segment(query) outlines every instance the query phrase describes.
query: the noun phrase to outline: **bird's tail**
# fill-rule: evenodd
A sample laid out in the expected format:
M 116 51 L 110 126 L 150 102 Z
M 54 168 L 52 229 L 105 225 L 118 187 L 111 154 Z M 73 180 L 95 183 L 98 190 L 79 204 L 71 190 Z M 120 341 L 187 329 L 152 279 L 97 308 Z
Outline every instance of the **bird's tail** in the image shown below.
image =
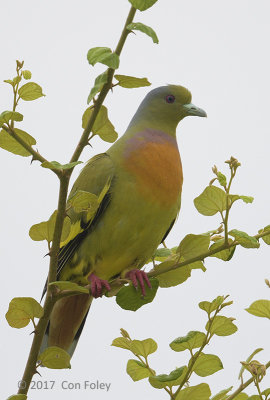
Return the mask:
M 74 352 L 85 323 L 93 298 L 93 297 L 86 294 L 82 294 L 60 299 L 54 306 L 46 332 L 44 336 L 40 351 L 40 352 L 44 351 L 47 347 L 56 346 L 61 348 L 68 352 L 72 356 Z

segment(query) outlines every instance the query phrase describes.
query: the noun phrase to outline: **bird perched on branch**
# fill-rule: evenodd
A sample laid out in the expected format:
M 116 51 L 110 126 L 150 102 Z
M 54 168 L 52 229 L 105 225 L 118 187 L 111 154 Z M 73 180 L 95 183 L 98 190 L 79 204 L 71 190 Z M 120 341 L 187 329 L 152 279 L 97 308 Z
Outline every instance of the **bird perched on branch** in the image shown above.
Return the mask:
M 135 287 L 139 286 L 144 296 L 146 286 L 151 286 L 146 273 L 140 269 L 152 256 L 159 244 L 166 238 L 176 219 L 180 209 L 183 176 L 180 156 L 176 138 L 176 129 L 179 122 L 187 116 L 195 116 L 206 117 L 206 112 L 191 103 L 191 93 L 182 86 L 170 85 L 157 88 L 148 93 L 133 117 L 124 135 L 113 144 L 106 153 L 99 154 L 89 160 L 74 184 L 70 196 L 80 190 L 99 195 L 109 181 L 110 187 L 91 222 L 86 224 L 82 215 L 69 212 L 72 223 L 80 218 L 81 232 L 61 249 L 59 257 L 58 279 L 72 281 L 83 285 L 90 284 L 92 295 L 83 294 L 61 299 L 54 306 L 42 347 L 53 346 L 61 347 L 72 355 L 84 325 L 92 299 L 101 296 L 104 289 L 110 290 L 110 280 L 120 275 L 130 279 Z

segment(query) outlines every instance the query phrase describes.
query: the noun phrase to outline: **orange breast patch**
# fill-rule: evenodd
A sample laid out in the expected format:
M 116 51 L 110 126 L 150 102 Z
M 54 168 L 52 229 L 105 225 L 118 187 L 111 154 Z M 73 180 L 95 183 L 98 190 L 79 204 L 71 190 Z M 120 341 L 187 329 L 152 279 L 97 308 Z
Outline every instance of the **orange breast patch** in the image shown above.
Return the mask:
M 158 143 L 148 142 L 139 148 L 131 152 L 125 161 L 126 167 L 136 178 L 138 184 L 138 188 L 144 196 L 152 197 L 159 201 L 162 205 L 169 206 L 177 202 L 181 193 L 183 179 L 181 159 L 177 146 L 169 142 Z

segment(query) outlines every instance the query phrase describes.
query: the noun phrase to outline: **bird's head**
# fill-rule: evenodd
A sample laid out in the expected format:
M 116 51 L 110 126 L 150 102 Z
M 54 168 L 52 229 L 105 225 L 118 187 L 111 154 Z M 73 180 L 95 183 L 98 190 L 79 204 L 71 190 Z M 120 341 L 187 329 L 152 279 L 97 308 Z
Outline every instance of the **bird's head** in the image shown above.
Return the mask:
M 159 129 L 168 131 L 168 133 L 174 133 L 179 122 L 187 116 L 193 116 L 206 117 L 207 115 L 205 111 L 191 103 L 192 96 L 188 90 L 182 86 L 174 85 L 167 85 L 154 89 L 147 94 L 134 117 L 133 123 L 142 120 L 147 121 L 149 125 Z

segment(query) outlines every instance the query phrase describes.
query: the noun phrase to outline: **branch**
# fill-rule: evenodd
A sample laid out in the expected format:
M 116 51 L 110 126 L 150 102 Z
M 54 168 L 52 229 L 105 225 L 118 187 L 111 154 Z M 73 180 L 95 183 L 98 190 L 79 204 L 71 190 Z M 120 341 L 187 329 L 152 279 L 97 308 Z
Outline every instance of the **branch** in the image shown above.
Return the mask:
M 253 382 L 254 382 L 254 377 L 252 377 L 244 383 L 241 384 L 238 389 L 234 392 L 228 397 L 227 396 L 226 400 L 231 400 L 233 399 L 248 386 Z M 266 369 L 270 367 L 270 361 L 265 365 Z

